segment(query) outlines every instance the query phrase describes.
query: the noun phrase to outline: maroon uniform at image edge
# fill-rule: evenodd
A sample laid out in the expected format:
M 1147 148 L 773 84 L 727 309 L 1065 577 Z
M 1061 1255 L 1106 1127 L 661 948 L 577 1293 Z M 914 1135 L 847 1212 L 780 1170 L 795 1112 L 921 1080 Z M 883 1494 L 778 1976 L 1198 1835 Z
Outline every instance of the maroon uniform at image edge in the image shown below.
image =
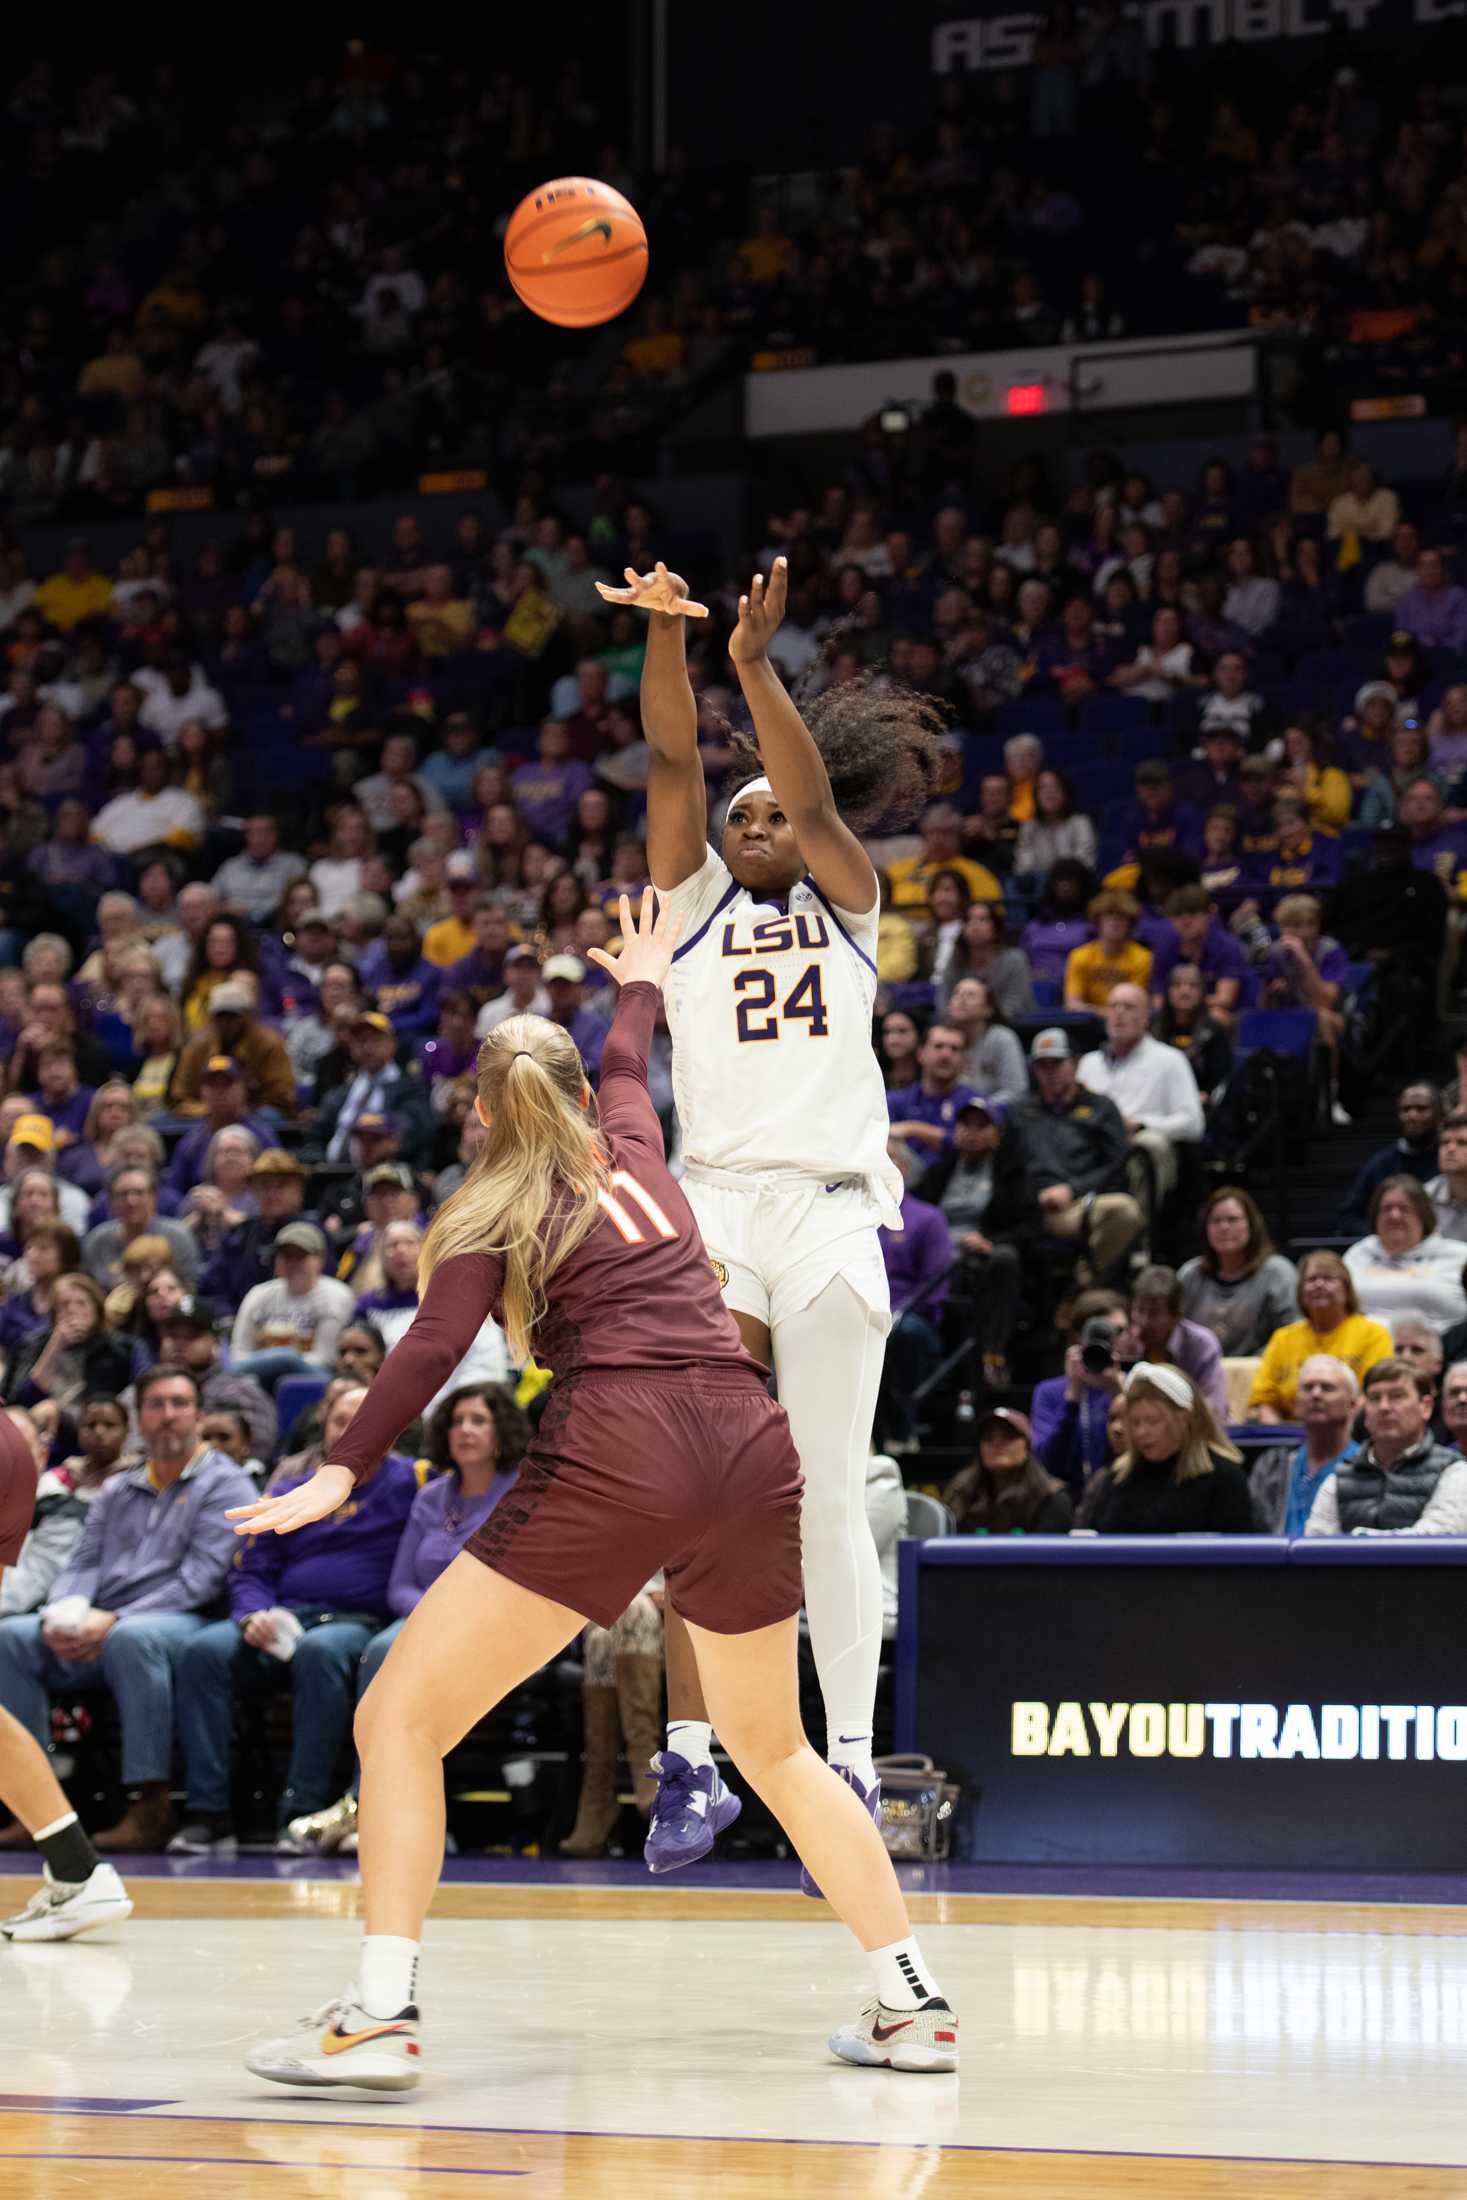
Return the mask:
M 33 1455 L 19 1431 L 6 1414 L 0 1411 L 0 1572 L 15 1563 L 34 1517 L 38 1474 Z
M 610 1627 L 660 1566 L 672 1604 L 693 1624 L 721 1634 L 751 1631 L 793 1617 L 802 1597 L 799 1521 L 802 1478 L 784 1412 L 767 1395 L 764 1370 L 743 1348 L 691 1211 L 665 1164 L 661 1128 L 646 1089 L 646 1060 L 660 994 L 650 983 L 624 985 L 602 1056 L 597 1118 L 613 1171 L 600 1220 L 551 1280 L 533 1357 L 555 1375 L 542 1419 L 515 1486 L 465 1548 L 515 1582 Z M 486 1318 L 499 1312 L 504 1264 L 488 1254 L 452 1257 L 437 1268 L 412 1327 L 392 1351 L 333 1456 L 360 1479 L 448 1379 Z

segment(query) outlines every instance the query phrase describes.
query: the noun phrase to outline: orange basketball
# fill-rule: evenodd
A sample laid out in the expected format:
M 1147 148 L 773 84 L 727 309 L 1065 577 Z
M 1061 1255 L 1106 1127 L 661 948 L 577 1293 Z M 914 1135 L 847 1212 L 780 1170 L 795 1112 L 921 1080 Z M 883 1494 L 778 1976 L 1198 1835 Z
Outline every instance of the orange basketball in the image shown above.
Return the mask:
M 516 294 L 536 315 L 559 326 L 576 327 L 604 323 L 622 312 L 636 298 L 645 279 L 649 257 L 645 231 L 636 209 L 619 192 L 596 180 L 570 176 L 547 182 L 522 200 L 510 220 L 503 245 L 506 270 Z

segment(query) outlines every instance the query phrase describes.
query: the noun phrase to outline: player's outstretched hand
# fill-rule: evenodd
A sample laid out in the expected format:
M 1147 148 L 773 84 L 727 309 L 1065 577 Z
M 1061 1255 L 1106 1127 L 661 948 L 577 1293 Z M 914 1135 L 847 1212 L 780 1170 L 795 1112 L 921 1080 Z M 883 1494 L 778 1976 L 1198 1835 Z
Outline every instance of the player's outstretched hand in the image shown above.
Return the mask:
M 707 606 L 690 599 L 687 583 L 659 560 L 651 572 L 640 576 L 632 566 L 624 569 L 627 586 L 620 589 L 599 581 L 595 584 L 600 595 L 608 602 L 672 616 L 703 618 L 708 616 Z
M 643 890 L 638 919 L 634 923 L 627 894 L 619 896 L 621 943 L 619 955 L 597 947 L 589 950 L 589 958 L 605 969 L 618 985 L 645 982 L 661 987 L 668 973 L 682 925 L 682 914 L 661 906 L 654 912 L 656 896 L 650 885 Z
M 265 1496 L 248 1506 L 227 1510 L 225 1517 L 235 1524 L 234 1532 L 240 1536 L 268 1533 L 285 1534 L 323 1518 L 340 1507 L 351 1494 L 355 1481 L 346 1467 L 329 1463 L 321 1465 L 307 1481 L 290 1491 L 274 1497 Z
M 782 621 L 786 609 L 788 582 L 787 560 L 781 555 L 775 559 L 768 581 L 756 573 L 751 581 L 748 593 L 740 597 L 738 623 L 729 641 L 729 655 L 736 664 L 754 662 L 766 655 L 769 642 Z

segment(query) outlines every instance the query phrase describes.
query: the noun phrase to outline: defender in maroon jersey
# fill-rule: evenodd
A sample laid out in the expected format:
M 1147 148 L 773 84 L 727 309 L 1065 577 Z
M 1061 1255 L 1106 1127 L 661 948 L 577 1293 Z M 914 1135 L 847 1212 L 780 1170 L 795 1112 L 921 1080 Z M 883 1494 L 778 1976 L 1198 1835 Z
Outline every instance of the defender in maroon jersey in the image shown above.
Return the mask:
M 133 1906 L 114 1867 L 99 1858 L 57 1781 L 46 1754 L 30 1732 L 0 1706 L 0 1801 L 41 1851 L 44 1860 L 42 1885 L 15 1915 L 0 1918 L 0 1938 L 24 1943 L 70 1939 L 129 1917 Z M 28 1414 L 0 1410 L 0 1575 L 16 1562 L 34 1517 L 39 1469 L 45 1451 Z
M 501 1320 L 516 1358 L 532 1355 L 555 1374 L 540 1425 L 513 1492 L 414 1609 L 357 1712 L 362 1773 L 358 1844 L 366 1895 L 366 1931 L 358 1976 L 348 1993 L 246 2057 L 255 2074 L 286 2084 L 408 2091 L 422 2072 L 415 1990 L 419 1937 L 445 1847 L 442 1758 L 487 1711 L 564 1647 L 590 1617 L 609 1627 L 658 1566 L 687 1625 L 720 1735 L 871 1957 L 876 1990 L 859 2023 L 835 2034 L 831 2049 L 845 2060 L 922 2071 L 956 2068 L 956 2019 L 930 1983 L 880 1834 L 855 1794 L 811 1749 L 800 1725 L 796 1673 L 800 1475 L 786 1420 L 740 1340 L 685 1200 L 665 1168 L 660 1128 L 646 1089 L 646 1059 L 657 1000 L 679 930 L 644 894 L 639 928 L 622 898 L 622 956 L 596 955 L 622 989 L 603 1057 L 597 1113 L 575 1048 L 562 1028 L 530 1015 L 506 1019 L 480 1049 L 476 1106 L 489 1134 L 462 1187 L 436 1216 L 423 1251 L 429 1284 L 411 1328 L 386 1360 L 333 1460 L 301 1485 L 232 1513 L 239 1533 L 284 1532 L 330 1514 L 448 1378 L 487 1315 Z

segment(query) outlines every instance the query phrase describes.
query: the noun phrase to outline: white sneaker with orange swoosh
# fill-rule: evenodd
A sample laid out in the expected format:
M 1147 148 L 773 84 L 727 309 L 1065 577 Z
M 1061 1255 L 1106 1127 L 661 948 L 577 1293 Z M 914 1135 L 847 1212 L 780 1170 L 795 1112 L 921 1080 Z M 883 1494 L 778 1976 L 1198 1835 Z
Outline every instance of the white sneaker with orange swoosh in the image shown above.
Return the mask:
M 945 2000 L 933 1996 L 918 2009 L 894 2010 L 873 1999 L 862 2010 L 858 2023 L 841 2028 L 829 2040 L 830 2051 L 841 2060 L 869 2067 L 882 2067 L 909 2073 L 952 2073 L 958 2069 L 958 2019 Z
M 290 2033 L 261 2043 L 246 2056 L 246 2066 L 254 2075 L 282 2085 L 305 2088 L 359 2088 L 387 2093 L 414 2090 L 421 2077 L 420 2018 L 416 2006 L 409 2006 L 392 2018 L 374 2017 L 350 1999 L 338 1999 L 302 2019 Z

